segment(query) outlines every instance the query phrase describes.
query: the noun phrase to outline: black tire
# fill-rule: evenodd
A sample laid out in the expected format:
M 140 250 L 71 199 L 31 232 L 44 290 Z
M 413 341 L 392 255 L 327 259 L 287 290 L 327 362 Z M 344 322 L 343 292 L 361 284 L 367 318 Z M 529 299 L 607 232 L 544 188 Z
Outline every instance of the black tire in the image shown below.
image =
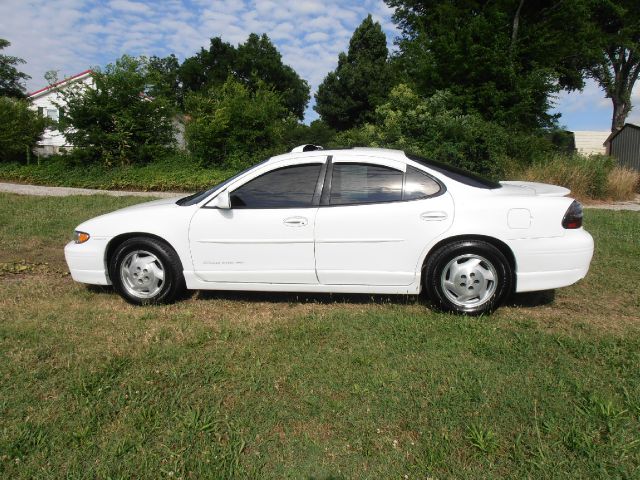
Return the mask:
M 128 302 L 135 305 L 164 304 L 174 302 L 186 290 L 182 264 L 176 252 L 165 242 L 158 239 L 147 237 L 135 237 L 127 240 L 117 247 L 111 256 L 108 268 L 111 281 L 115 290 Z M 131 280 L 127 274 L 122 273 L 123 261 L 132 266 L 131 258 L 137 255 L 157 272 L 161 272 L 163 277 L 154 278 L 154 284 L 146 291 L 134 292 L 132 288 L 138 288 L 138 285 L 131 286 Z M 133 268 L 125 265 L 125 271 Z M 138 266 L 137 271 L 142 269 Z
M 514 282 L 512 269 L 505 255 L 498 249 L 489 243 L 478 240 L 459 240 L 445 245 L 430 253 L 425 266 L 423 282 L 427 295 L 439 310 L 469 315 L 479 315 L 493 312 L 512 293 Z M 471 298 L 465 298 L 465 294 Z

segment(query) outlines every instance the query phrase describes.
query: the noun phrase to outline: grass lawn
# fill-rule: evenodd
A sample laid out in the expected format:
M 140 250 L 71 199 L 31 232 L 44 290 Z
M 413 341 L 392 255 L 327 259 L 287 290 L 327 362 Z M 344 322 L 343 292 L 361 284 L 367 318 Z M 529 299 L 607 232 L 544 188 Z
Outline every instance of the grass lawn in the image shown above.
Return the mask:
M 632 212 L 586 211 L 586 227 L 596 238 L 596 255 L 587 279 L 552 295 L 516 297 L 518 305 L 506 307 L 488 318 L 465 318 L 432 312 L 424 302 L 404 297 L 203 293 L 171 306 L 135 308 L 107 290 L 89 289 L 73 282 L 66 271 L 62 250 L 76 224 L 96 214 L 141 201 L 133 198 L 90 197 L 38 198 L 0 194 L 0 478 L 307 478 L 312 479 L 371 478 L 640 478 L 640 214 Z

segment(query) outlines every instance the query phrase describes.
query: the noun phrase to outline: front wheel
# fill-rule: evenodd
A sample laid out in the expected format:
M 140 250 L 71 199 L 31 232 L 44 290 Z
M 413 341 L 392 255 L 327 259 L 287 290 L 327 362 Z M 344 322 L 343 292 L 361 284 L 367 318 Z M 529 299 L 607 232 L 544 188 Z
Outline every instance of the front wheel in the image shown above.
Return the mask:
M 509 262 L 501 251 L 487 242 L 472 240 L 462 240 L 445 245 L 429 255 L 425 270 L 424 282 L 427 293 L 436 306 L 443 310 L 462 314 L 477 315 L 490 312 L 499 306 L 512 291 L 513 275 Z
M 173 249 L 163 242 L 152 238 L 140 237 L 127 240 L 116 249 L 110 260 L 109 270 L 112 283 L 117 292 L 127 301 L 137 305 L 167 303 L 174 301 L 185 289 L 181 263 L 177 255 Z

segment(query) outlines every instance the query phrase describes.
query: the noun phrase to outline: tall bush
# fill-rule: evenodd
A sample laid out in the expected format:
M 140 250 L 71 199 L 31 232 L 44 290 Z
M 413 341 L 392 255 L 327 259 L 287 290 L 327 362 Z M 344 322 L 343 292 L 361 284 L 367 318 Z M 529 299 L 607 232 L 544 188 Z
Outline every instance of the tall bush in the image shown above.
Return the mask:
M 550 148 L 549 142 L 534 136 L 509 131 L 494 123 L 484 120 L 480 115 L 465 113 L 455 104 L 455 98 L 448 91 L 440 91 L 427 98 L 423 98 L 406 85 L 400 84 L 391 90 L 388 101 L 376 109 L 376 119 L 374 123 L 339 134 L 336 139 L 336 143 L 346 146 L 360 145 L 402 149 L 408 151 L 492 177 L 501 177 L 512 162 L 530 163 L 537 153 Z
M 185 131 L 188 149 L 196 159 L 207 165 L 247 164 L 266 156 L 281 152 L 287 131 L 295 127 L 296 121 L 289 113 L 278 94 L 262 83 L 254 92 L 230 76 L 221 87 L 213 87 L 205 92 L 192 93 L 186 96 L 185 105 L 188 118 Z
M 4 162 L 15 161 L 23 161 L 29 157 L 36 143 L 41 137 L 45 128 L 48 124 L 48 120 L 40 116 L 34 111 L 29 109 L 27 101 L 21 100 L 17 100 L 6 97 L 0 97 L 0 161 Z
M 152 97 L 146 94 L 149 79 L 147 66 L 145 58 L 138 59 L 124 55 L 113 64 L 108 65 L 103 71 L 97 70 L 93 73 L 94 88 L 79 84 L 73 84 L 60 92 L 64 114 L 60 120 L 60 127 L 69 141 L 78 150 L 75 155 L 91 160 L 97 160 L 107 166 L 145 163 L 164 155 L 171 149 L 174 138 L 172 121 L 174 113 L 169 101 L 163 97 Z
M 515 179 L 534 181 L 564 186 L 570 189 L 575 197 L 586 199 L 591 198 L 607 198 L 609 189 L 609 178 L 615 166 L 615 160 L 608 156 L 602 155 L 584 156 L 576 154 L 569 155 L 565 154 L 557 154 L 548 156 L 525 169 L 512 175 Z

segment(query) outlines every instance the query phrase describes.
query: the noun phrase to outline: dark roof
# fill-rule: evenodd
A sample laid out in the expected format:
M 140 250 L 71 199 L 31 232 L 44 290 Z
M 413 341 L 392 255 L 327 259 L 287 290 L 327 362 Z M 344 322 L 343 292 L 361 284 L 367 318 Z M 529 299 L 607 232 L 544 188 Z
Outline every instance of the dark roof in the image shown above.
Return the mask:
M 603 144 L 604 145 L 611 142 L 621 131 L 628 127 L 631 127 L 640 130 L 640 126 L 633 124 L 629 123 L 625 123 L 623 127 L 610 134 L 607 138 Z

